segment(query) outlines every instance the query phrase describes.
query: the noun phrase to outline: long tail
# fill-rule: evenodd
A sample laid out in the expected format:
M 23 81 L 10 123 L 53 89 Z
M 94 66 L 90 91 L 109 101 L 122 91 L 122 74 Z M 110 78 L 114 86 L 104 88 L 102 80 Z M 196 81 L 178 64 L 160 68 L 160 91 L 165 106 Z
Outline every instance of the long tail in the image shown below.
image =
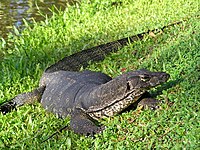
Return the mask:
M 162 31 L 166 28 L 170 27 L 171 26 L 177 25 L 183 22 L 184 21 L 179 21 L 167 25 L 163 27 L 160 29 L 149 30 L 146 32 L 141 33 L 130 37 L 125 38 L 112 42 L 111 42 L 104 44 L 91 48 L 78 52 L 69 56 L 65 57 L 56 63 L 52 65 L 45 70 L 46 73 L 49 73 L 54 72 L 59 70 L 70 71 L 79 71 L 81 67 L 85 67 L 84 68 L 88 65 L 89 62 L 100 61 L 104 59 L 106 55 L 107 55 L 112 52 L 115 52 L 120 48 L 128 44 L 128 43 L 132 43 L 132 42 L 141 40 L 145 37 L 144 36 L 151 32 Z
M 13 110 L 17 108 L 15 107 L 21 106 L 25 104 L 30 104 L 35 102 L 36 101 L 40 100 L 42 95 L 45 88 L 44 86 L 42 87 L 40 87 L 36 89 L 31 92 L 23 93 L 18 95 L 9 101 L 4 103 L 0 106 L 0 112 L 2 112 L 2 114 L 5 114 L 12 111 Z

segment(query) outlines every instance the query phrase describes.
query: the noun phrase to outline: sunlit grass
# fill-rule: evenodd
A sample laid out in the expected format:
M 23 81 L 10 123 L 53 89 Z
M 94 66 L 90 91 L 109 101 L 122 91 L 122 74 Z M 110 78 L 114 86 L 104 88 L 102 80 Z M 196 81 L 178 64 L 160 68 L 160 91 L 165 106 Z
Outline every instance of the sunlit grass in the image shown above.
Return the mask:
M 169 73 L 171 77 L 168 83 L 162 87 L 150 91 L 157 94 L 157 98 L 163 102 L 162 109 L 154 112 L 147 110 L 140 112 L 135 111 L 127 112 L 112 118 L 109 118 L 101 122 L 108 127 L 102 134 L 96 135 L 96 139 L 88 138 L 77 135 L 70 131 L 65 131 L 44 143 L 40 143 L 57 130 L 69 123 L 69 118 L 62 120 L 58 119 L 53 115 L 48 113 L 38 104 L 30 106 L 24 106 L 16 111 L 4 116 L 0 115 L 0 148 L 27 149 L 66 149 L 64 148 L 73 149 L 137 149 L 135 148 L 146 149 L 156 148 L 159 149 L 195 149 L 199 146 L 199 118 L 198 114 L 199 108 L 199 94 L 200 58 L 199 47 L 200 39 L 199 34 L 200 29 L 199 18 L 194 17 L 198 13 L 198 1 L 192 0 L 185 1 L 181 0 L 175 1 L 167 0 L 162 2 L 157 0 L 151 1 L 119 1 L 123 3 L 101 0 L 83 2 L 78 5 L 70 6 L 63 12 L 53 13 L 52 18 L 46 18 L 43 22 L 31 24 L 26 23 L 26 29 L 21 33 L 15 29 L 15 35 L 10 35 L 6 42 L 4 39 L 0 44 L 0 70 L 2 70 L 0 76 L 0 101 L 3 102 L 22 92 L 29 91 L 38 85 L 39 79 L 44 69 L 51 64 L 69 54 L 94 46 L 124 37 L 133 35 L 147 30 L 161 27 L 172 22 L 192 17 L 179 26 L 168 28 L 162 33 L 153 38 L 149 36 L 142 41 L 137 42 L 123 48 L 116 53 L 109 56 L 102 62 L 93 64 L 89 67 L 91 70 L 102 71 L 114 77 L 122 73 L 124 69 L 127 71 L 141 68 L 145 68 L 155 71 L 165 71 Z M 169 101 L 174 103 L 170 108 L 166 103 Z

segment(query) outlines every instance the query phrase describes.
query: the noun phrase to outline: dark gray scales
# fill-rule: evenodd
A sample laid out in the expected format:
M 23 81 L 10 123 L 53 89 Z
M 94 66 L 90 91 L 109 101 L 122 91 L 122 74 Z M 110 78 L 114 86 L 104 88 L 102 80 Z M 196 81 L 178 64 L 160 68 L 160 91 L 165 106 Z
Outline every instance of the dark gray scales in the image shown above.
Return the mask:
M 76 133 L 84 134 L 86 135 L 101 132 L 104 127 L 96 125 L 96 121 L 102 118 L 112 116 L 118 114 L 131 105 L 136 104 L 147 106 L 154 108 L 158 101 L 145 96 L 146 91 L 167 81 L 169 77 L 169 74 L 162 72 L 152 72 L 145 69 L 127 72 L 113 79 L 107 75 L 99 72 L 87 71 L 79 72 L 81 66 L 86 67 L 89 61 L 90 62 L 102 60 L 108 54 L 116 51 L 121 47 L 125 45 L 130 41 L 139 40 L 144 37 L 145 33 L 143 33 L 132 37 L 105 44 L 89 49 L 76 53 L 63 59 L 46 69 L 41 78 L 39 87 L 31 92 L 19 94 L 11 100 L 5 103 L 0 106 L 0 112 L 5 114 L 22 105 L 38 101 L 42 104 L 44 108 L 62 118 L 69 116 L 71 116 L 70 127 Z
M 45 86 L 45 89 L 42 95 L 41 101 L 40 101 L 44 108 L 64 119 L 67 115 L 71 115 L 75 109 L 80 109 L 92 118 L 97 120 L 103 117 L 112 116 L 119 113 L 131 104 L 138 100 L 147 90 L 160 84 L 164 82 L 168 79 L 169 75 L 165 73 L 157 72 L 151 72 L 143 69 L 141 70 L 130 72 L 123 74 L 113 79 L 105 74 L 98 72 L 89 71 L 77 72 L 59 71 L 52 73 L 44 73 L 43 77 L 41 78 L 40 87 Z
M 71 114 L 75 106 L 79 106 L 82 108 L 87 109 L 93 104 L 95 100 L 89 99 L 89 95 L 94 88 L 111 80 L 112 79 L 108 76 L 102 73 L 98 72 L 87 71 L 79 72 L 57 71 L 58 72 L 50 73 L 44 73 L 43 78 L 42 76 L 40 84 L 41 86 L 45 85 L 46 87 L 44 92 L 42 96 L 41 103 L 46 109 L 56 114 L 60 117 L 64 118 L 69 114 Z M 83 100 L 87 98 L 89 100 Z

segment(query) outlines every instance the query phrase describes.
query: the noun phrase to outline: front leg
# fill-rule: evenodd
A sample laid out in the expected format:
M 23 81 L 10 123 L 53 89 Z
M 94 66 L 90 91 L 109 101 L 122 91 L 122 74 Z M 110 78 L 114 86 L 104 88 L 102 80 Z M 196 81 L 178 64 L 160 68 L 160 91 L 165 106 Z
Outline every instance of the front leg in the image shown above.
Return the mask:
M 94 136 L 93 135 L 100 132 L 104 130 L 104 126 L 98 126 L 96 121 L 93 119 L 82 110 L 78 108 L 76 108 L 73 112 L 71 116 L 71 118 L 70 125 L 72 130 L 76 133 L 85 135 L 89 136 L 88 135 Z
M 155 99 L 154 97 L 153 99 L 149 92 L 145 92 L 139 99 L 139 100 L 129 106 L 129 107 L 122 111 L 123 112 L 132 110 L 136 110 L 137 108 L 141 109 L 148 108 L 152 110 L 155 110 L 159 108 L 159 105 L 160 101 Z
M 139 108 L 141 106 L 145 108 L 150 108 L 151 110 L 155 110 L 159 108 L 159 105 L 157 104 L 161 103 L 157 100 L 153 98 L 145 98 L 141 100 L 138 104 Z
M 150 108 L 152 110 L 158 109 L 159 107 L 159 105 L 160 101 L 153 98 L 151 96 L 149 92 L 145 92 L 139 100 L 137 106 L 138 107 L 143 106 L 143 108 Z

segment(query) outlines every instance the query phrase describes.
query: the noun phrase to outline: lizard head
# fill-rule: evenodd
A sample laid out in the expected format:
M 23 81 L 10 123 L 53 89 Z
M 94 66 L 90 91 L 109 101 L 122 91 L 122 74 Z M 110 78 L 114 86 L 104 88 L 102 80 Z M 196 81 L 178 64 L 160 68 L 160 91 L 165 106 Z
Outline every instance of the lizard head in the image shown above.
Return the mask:
M 135 102 L 149 89 L 165 82 L 169 79 L 170 75 L 164 72 L 153 72 L 143 69 L 139 70 L 138 70 L 125 73 L 102 85 L 95 89 L 94 93 L 93 93 L 98 99 L 92 101 L 96 103 L 89 107 L 90 108 L 86 111 L 96 119 L 100 118 L 104 116 L 112 116 L 120 112 Z
M 151 88 L 161 84 L 165 82 L 169 79 L 170 75 L 164 72 L 151 72 L 147 70 L 143 69 L 135 71 L 132 72 L 128 72 L 126 75 L 127 85 L 127 90 L 131 90 L 130 91 L 138 89 L 143 89 L 147 90 Z

